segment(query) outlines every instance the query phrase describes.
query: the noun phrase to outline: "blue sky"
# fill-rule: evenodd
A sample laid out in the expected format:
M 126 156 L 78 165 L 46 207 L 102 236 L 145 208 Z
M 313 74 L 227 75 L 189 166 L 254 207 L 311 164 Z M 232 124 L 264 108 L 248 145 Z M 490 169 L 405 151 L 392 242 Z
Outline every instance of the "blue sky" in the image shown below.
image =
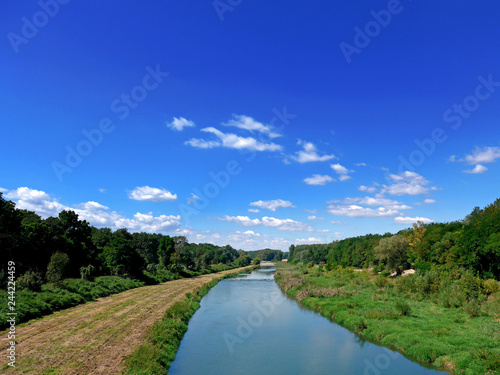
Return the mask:
M 449 221 L 463 218 L 475 206 L 484 206 L 498 198 L 500 148 L 499 123 L 500 113 L 499 4 L 492 2 L 453 1 L 355 1 L 342 3 L 327 1 L 297 2 L 273 1 L 146 1 L 140 2 L 43 0 L 39 2 L 3 2 L 0 9 L 1 61 L 0 88 L 2 135 L 0 139 L 0 190 L 21 208 L 31 209 L 46 217 L 71 208 L 93 225 L 186 236 L 192 242 L 208 242 L 250 250 L 268 247 L 287 250 L 291 243 L 324 243 L 356 235 L 399 231 L 415 221 Z

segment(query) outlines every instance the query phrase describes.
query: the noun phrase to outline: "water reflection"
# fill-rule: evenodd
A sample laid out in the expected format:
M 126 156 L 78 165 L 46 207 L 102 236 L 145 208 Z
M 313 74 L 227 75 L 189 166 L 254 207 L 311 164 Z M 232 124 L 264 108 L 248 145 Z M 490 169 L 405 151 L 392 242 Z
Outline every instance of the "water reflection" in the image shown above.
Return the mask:
M 273 280 L 274 270 L 266 267 L 231 279 L 223 280 L 206 295 L 201 302 L 201 307 L 190 321 L 188 330 L 182 342 L 176 359 L 169 370 L 169 374 L 314 374 L 381 375 L 379 374 L 441 374 L 440 372 L 424 368 L 410 361 L 399 354 L 365 341 L 343 328 L 331 322 L 314 312 L 300 308 L 296 302 L 285 297 Z

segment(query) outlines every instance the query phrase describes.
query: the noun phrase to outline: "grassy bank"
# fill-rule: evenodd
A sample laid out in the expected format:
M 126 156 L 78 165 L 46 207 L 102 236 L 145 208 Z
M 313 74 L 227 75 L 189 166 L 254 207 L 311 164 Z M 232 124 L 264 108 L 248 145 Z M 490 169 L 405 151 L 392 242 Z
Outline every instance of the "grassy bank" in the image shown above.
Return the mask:
M 329 271 L 316 267 L 310 268 L 299 266 L 280 264 L 275 278 L 281 288 L 288 296 L 297 300 L 305 307 L 315 311 L 366 339 L 398 351 L 415 360 L 441 368 L 453 374 L 479 375 L 486 374 L 500 374 L 500 296 L 497 292 L 486 297 L 484 289 L 475 290 L 474 279 L 463 276 L 450 284 L 445 279 L 437 281 L 428 275 L 416 275 L 401 277 L 394 279 L 374 275 L 370 272 L 356 272 L 351 269 L 340 268 Z M 453 289 L 462 278 L 464 285 L 462 289 Z
M 163 319 L 155 324 L 149 331 L 146 341 L 131 354 L 126 360 L 126 369 L 124 374 L 129 375 L 138 375 L 167 374 L 171 364 L 174 360 L 182 339 L 187 330 L 189 321 L 194 314 L 199 308 L 201 299 L 207 294 L 209 290 L 217 284 L 220 280 L 236 276 L 238 273 L 226 275 L 217 280 L 212 281 L 192 293 L 188 293 L 183 300 L 177 302 L 165 312 Z
M 49 314 L 117 293 L 143 286 L 147 284 L 151 285 L 182 278 L 189 278 L 206 274 L 215 273 L 236 268 L 225 264 L 220 264 L 198 271 L 185 271 L 180 274 L 174 274 L 166 271 L 149 277 L 146 273 L 146 281 L 115 276 L 103 276 L 97 277 L 91 281 L 82 279 L 65 279 L 56 283 L 48 283 L 38 286 L 37 290 L 23 289 L 18 289 L 15 295 L 17 324 L 26 322 L 32 319 L 40 318 Z M 0 300 L 6 301 L 0 305 L 0 330 L 7 328 L 8 294 L 6 290 L 0 290 Z

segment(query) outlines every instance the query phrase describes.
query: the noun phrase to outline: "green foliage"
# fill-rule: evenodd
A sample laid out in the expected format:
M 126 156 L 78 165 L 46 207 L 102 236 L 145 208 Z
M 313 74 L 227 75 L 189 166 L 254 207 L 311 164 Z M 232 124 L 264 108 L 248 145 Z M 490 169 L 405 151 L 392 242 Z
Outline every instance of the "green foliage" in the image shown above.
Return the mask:
M 182 338 L 187 330 L 187 323 L 194 313 L 199 307 L 199 301 L 217 281 L 208 284 L 194 293 L 188 293 L 184 299 L 176 303 L 170 308 L 166 312 L 163 319 L 155 324 L 148 332 L 147 341 L 135 350 L 131 355 L 126 358 L 126 368 L 123 374 L 132 375 L 168 374 L 168 370 L 171 364 L 174 360 Z
M 317 312 L 356 333 L 365 339 L 401 352 L 413 359 L 431 364 L 440 368 L 446 368 L 455 374 L 493 374 L 500 369 L 500 351 L 498 345 L 500 338 L 500 327 L 497 319 L 500 319 L 500 294 L 491 295 L 486 302 L 484 293 L 476 298 L 478 287 L 481 292 L 481 280 L 470 271 L 464 270 L 450 270 L 433 268 L 426 272 L 405 276 L 396 277 L 393 288 L 374 290 L 372 282 L 367 283 L 362 280 L 373 277 L 370 273 L 354 272 L 344 268 L 336 268 L 319 277 L 303 276 L 299 278 L 297 268 L 290 264 L 279 264 L 276 282 L 289 297 L 298 299 L 302 297 L 301 291 L 309 293 L 307 298 L 301 300 L 302 306 Z M 462 292 L 461 301 L 457 305 L 463 308 L 444 307 L 437 298 L 441 293 L 441 285 L 445 287 L 454 286 L 458 292 Z M 419 295 L 425 298 L 417 298 L 407 299 Z
M 48 282 L 58 283 L 65 275 L 70 260 L 68 255 L 61 252 L 57 252 L 52 255 L 49 263 L 47 267 L 46 278 Z
M 483 282 L 483 287 L 485 294 L 487 294 L 488 295 L 497 293 L 500 289 L 500 287 L 499 282 L 493 279 L 489 279 L 484 281 Z
M 86 267 L 81 267 L 80 270 L 80 274 L 82 279 L 86 280 L 90 280 L 93 276 L 95 272 L 95 268 L 93 265 L 89 265 Z
M 250 265 L 251 261 L 250 257 L 247 255 L 241 255 L 235 260 L 234 265 L 237 267 L 244 267 Z
M 65 279 L 56 284 L 46 284 L 42 286 L 40 291 L 36 292 L 28 289 L 22 289 L 17 291 L 16 296 L 16 310 L 17 314 L 16 319 L 18 323 L 43 316 L 59 310 L 75 306 L 82 303 L 144 285 L 144 283 L 134 280 L 113 276 L 96 277 L 94 282 L 81 279 Z M 0 316 L 6 316 L 8 311 L 6 303 L 0 306 Z M 0 291 L 0 298 L 7 299 L 7 291 Z M 7 327 L 5 320 L 0 321 L 0 330 Z
M 405 268 L 407 260 L 407 255 L 406 250 L 408 246 L 408 242 L 403 235 L 395 235 L 389 238 L 385 238 L 381 239 L 378 245 L 374 248 L 375 256 L 378 260 L 385 263 L 388 271 L 395 272 L 400 275 Z
M 254 265 L 258 265 L 262 262 L 261 261 L 259 258 L 255 258 L 252 260 L 252 264 Z
M 385 288 L 388 284 L 389 283 L 386 277 L 382 275 L 378 275 L 375 279 L 374 283 L 376 287 L 381 288 Z
M 16 279 L 16 286 L 19 291 L 25 289 L 33 291 L 41 291 L 42 283 L 43 285 L 43 280 L 41 274 L 33 271 L 28 271 Z
M 403 300 L 400 300 L 396 301 L 395 307 L 399 314 L 403 316 L 407 316 L 410 315 L 411 311 L 411 307 L 410 307 L 409 303 Z

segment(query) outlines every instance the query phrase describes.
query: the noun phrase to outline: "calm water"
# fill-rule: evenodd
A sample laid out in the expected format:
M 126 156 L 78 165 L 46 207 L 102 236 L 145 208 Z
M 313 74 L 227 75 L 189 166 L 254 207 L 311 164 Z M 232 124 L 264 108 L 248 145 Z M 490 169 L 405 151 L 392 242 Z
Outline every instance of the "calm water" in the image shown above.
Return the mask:
M 316 313 L 301 308 L 296 302 L 286 298 L 272 278 L 274 269 L 261 269 L 234 279 L 223 280 L 210 291 L 201 301 L 201 307 L 192 318 L 177 355 L 169 371 L 173 375 L 189 375 L 284 374 L 319 374 L 362 375 L 401 374 L 407 375 L 420 374 L 446 374 L 438 371 L 427 369 L 405 358 L 399 354 L 359 339 L 352 333 Z

